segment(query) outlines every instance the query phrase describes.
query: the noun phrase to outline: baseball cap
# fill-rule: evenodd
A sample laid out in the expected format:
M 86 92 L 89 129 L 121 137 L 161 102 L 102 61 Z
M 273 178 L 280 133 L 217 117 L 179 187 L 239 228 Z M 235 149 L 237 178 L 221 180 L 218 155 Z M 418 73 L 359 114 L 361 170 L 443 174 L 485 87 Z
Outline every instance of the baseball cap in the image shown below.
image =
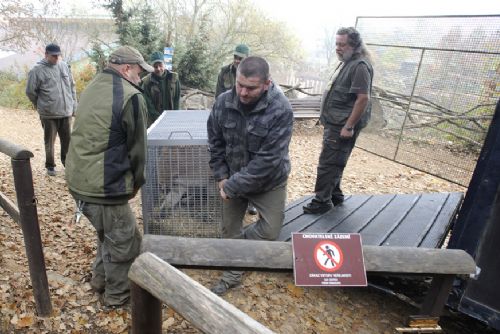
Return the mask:
M 45 51 L 48 55 L 59 55 L 61 54 L 61 50 L 59 46 L 57 44 L 51 43 L 46 46 Z
M 121 46 L 113 52 L 111 54 L 109 57 L 109 62 L 113 64 L 137 64 L 141 66 L 145 70 L 148 72 L 153 72 L 154 68 L 145 62 L 144 58 L 138 50 L 130 46 Z
M 247 57 L 249 53 L 249 47 L 246 45 L 244 44 L 240 44 L 236 46 L 234 53 L 234 55 L 236 55 L 243 58 Z
M 159 51 L 154 51 L 150 56 L 150 64 L 154 65 L 155 63 L 160 62 L 164 62 L 164 57 L 163 53 Z

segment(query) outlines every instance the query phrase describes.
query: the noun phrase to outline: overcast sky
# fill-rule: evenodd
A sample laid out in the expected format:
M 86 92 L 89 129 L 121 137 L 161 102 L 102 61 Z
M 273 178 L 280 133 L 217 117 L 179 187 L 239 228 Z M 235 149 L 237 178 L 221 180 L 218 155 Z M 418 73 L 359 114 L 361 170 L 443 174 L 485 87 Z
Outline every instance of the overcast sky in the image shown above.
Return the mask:
M 357 16 L 411 16 L 434 15 L 471 15 L 500 14 L 500 0 L 393 0 L 355 0 L 351 1 L 319 0 L 252 0 L 272 17 L 287 23 L 302 40 L 305 47 L 314 47 L 322 39 L 325 28 L 331 31 L 343 26 L 355 26 Z

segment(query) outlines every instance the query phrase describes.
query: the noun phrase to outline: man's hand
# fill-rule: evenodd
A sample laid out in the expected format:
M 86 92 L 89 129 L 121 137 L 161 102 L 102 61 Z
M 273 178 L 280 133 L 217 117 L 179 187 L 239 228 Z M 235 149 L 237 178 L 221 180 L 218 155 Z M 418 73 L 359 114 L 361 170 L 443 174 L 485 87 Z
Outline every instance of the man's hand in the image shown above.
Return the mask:
M 224 200 L 229 200 L 229 198 L 226 193 L 225 193 L 223 189 L 224 185 L 227 180 L 228 179 L 224 179 L 218 182 L 218 186 L 220 191 L 221 198 Z
M 341 138 L 346 139 L 352 138 L 354 134 L 354 130 L 351 128 L 353 130 L 350 130 L 345 127 L 344 126 L 341 130 L 340 135 Z

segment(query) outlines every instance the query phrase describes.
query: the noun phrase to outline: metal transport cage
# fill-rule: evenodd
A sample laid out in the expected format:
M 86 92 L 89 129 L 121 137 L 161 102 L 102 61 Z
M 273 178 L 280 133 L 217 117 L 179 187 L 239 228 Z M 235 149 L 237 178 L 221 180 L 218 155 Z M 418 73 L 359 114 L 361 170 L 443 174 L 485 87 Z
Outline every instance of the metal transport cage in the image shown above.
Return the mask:
M 181 236 L 186 237 L 220 237 L 220 222 L 222 218 L 222 204 L 216 182 L 209 167 L 208 139 L 206 125 L 209 114 L 209 110 L 177 110 L 173 111 L 165 111 L 155 123 L 148 129 L 147 150 L 146 175 L 147 180 L 142 189 L 142 202 L 144 225 L 144 233 L 148 234 Z

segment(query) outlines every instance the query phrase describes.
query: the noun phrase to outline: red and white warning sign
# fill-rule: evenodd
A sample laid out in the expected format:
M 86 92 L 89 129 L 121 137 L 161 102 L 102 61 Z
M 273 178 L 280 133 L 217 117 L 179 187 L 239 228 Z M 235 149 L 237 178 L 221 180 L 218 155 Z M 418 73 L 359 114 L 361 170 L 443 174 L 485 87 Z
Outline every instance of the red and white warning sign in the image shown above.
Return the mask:
M 366 272 L 364 266 L 361 238 L 360 234 L 340 233 L 292 233 L 292 245 L 294 257 L 294 268 L 295 284 L 299 286 L 367 286 Z
M 338 270 L 342 267 L 343 261 L 343 255 L 342 251 L 339 246 L 335 243 L 331 241 L 320 241 L 316 246 L 314 251 L 316 263 L 320 269 L 329 272 L 333 272 Z

